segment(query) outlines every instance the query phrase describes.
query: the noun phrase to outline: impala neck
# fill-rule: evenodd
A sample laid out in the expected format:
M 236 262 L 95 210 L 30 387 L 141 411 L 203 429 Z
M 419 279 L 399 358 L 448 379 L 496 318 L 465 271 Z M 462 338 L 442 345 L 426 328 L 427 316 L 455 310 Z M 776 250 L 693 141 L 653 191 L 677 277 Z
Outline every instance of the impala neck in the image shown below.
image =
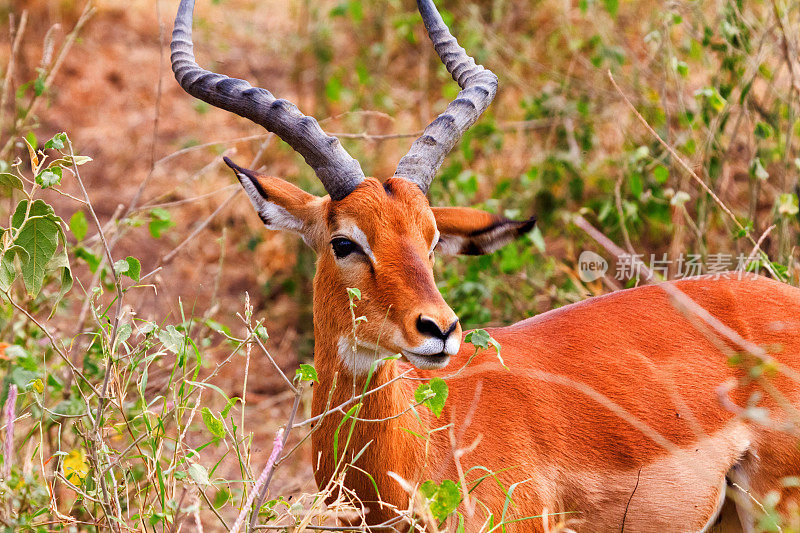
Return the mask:
M 353 464 L 359 469 L 370 473 L 380 492 L 381 500 L 403 509 L 407 508 L 409 500 L 407 492 L 388 474 L 389 469 L 413 485 L 419 482 L 422 469 L 432 460 L 429 452 L 426 460 L 426 440 L 413 435 L 425 435 L 424 420 L 420 421 L 412 412 L 405 412 L 413 401 L 414 386 L 420 382 L 396 379 L 400 372 L 396 361 L 385 362 L 377 369 L 367 384 L 367 375 L 355 376 L 342 361 L 339 352 L 338 339 L 349 331 L 336 327 L 328 310 L 315 305 L 314 314 L 315 344 L 315 365 L 320 380 L 314 387 L 312 409 L 315 416 L 341 404 L 364 391 L 374 391 L 364 397 L 355 422 L 349 420 L 342 425 L 343 415 L 337 412 L 326 415 L 319 423 L 312 435 L 313 451 L 312 459 L 318 485 L 322 490 L 333 477 L 338 479 L 344 467 L 346 472 L 344 486 L 358 494 L 369 509 L 368 523 L 375 524 L 397 515 L 375 504 L 377 498 L 371 480 L 354 468 L 343 466 L 357 455 L 361 454 Z M 338 457 L 334 457 L 334 440 L 338 440 Z M 359 402 L 353 402 L 342 410 L 347 411 Z M 362 420 L 381 420 L 372 422 Z

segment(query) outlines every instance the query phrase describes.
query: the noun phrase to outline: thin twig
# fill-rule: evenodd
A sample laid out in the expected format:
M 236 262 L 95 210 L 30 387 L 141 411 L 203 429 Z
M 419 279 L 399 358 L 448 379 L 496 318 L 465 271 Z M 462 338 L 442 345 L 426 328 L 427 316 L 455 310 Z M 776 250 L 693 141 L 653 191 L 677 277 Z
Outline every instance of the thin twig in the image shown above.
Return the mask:
M 258 511 L 263 505 L 266 498 L 268 489 L 276 467 L 275 463 L 273 460 L 266 477 L 266 479 L 259 491 L 255 506 L 252 511 L 248 527 L 248 532 L 252 533 L 256 524 L 258 516 Z M 302 396 L 303 388 L 302 382 L 297 388 L 292 408 L 283 433 L 280 450 L 284 448 L 291 432 L 293 428 L 294 419 L 297 413 Z
M 293 385 L 291 381 L 285 373 L 280 367 L 271 355 L 268 350 L 262 342 L 255 331 L 248 325 L 247 329 L 252 338 L 254 338 L 271 363 L 275 368 L 278 372 L 281 377 L 293 393 L 297 394 L 297 388 Z
M 624 241 L 629 253 L 634 254 L 634 248 L 632 244 L 626 224 L 621 195 L 621 186 L 624 176 L 625 175 L 621 174 L 616 181 L 614 189 L 615 201 L 618 214 L 620 229 L 621 229 Z
M 238 188 L 231 195 L 218 206 L 219 207 L 185 239 L 166 255 L 162 257 L 158 264 L 163 265 L 169 263 L 181 249 L 185 247 L 190 242 L 209 225 L 212 220 L 238 195 L 242 189 Z M 250 165 L 252 167 L 256 166 L 274 137 L 274 135 L 270 133 L 262 143 L 257 153 L 254 157 Z
M 720 207 L 733 221 L 739 230 L 745 229 L 730 210 L 708 186 L 688 165 L 672 147 L 661 138 L 659 134 L 655 131 L 638 111 L 634 105 L 616 83 L 610 70 L 606 72 L 612 84 L 634 114 L 651 135 L 653 135 L 659 142 L 672 156 L 687 173 L 711 196 Z
M 92 219 L 96 227 L 108 261 L 108 265 L 114 279 L 117 296 L 115 316 L 113 322 L 112 332 L 109 341 L 109 352 L 107 356 L 106 367 L 104 379 L 99 400 L 98 412 L 95 418 L 95 424 L 94 431 L 97 432 L 105 405 L 107 390 L 111 372 L 111 365 L 113 364 L 116 339 L 122 308 L 123 293 L 120 280 L 115 268 L 113 258 L 104 233 L 103 228 L 99 221 L 83 182 L 81 178 L 78 166 L 74 164 L 73 169 L 74 175 L 84 197 L 88 209 Z M 71 140 L 67 136 L 67 145 L 69 149 L 71 160 L 75 160 L 73 148 Z
M 413 371 L 413 369 L 409 369 L 383 384 L 351 398 L 335 407 L 331 408 L 320 414 L 307 419 L 294 425 L 293 428 L 297 428 L 311 424 L 323 418 L 328 415 L 341 410 L 345 407 L 356 401 L 358 401 L 392 384 L 398 380 L 404 378 Z
M 732 486 L 748 496 L 750 500 L 754 502 L 761 510 L 765 516 L 769 516 L 768 512 L 762 504 L 753 496 L 751 492 L 747 490 L 737 483 L 733 482 Z M 779 524 L 774 524 L 778 531 L 781 532 L 783 531 Z
M 77 324 L 74 335 L 75 336 L 79 335 L 82 331 L 85 324 L 92 301 L 91 297 L 87 297 L 84 301 L 78 316 Z M 89 290 L 97 285 L 104 268 L 107 256 L 103 255 L 100 260 L 89 286 Z M 123 209 L 123 205 L 119 204 L 104 229 L 110 229 L 118 218 Z M 112 250 L 116 240 L 117 233 L 111 243 L 110 247 Z
M 221 211 L 225 209 L 242 190 L 238 188 L 230 195 L 198 226 L 180 243 L 162 258 L 159 262 L 159 266 L 168 264 L 185 246 L 194 241 L 195 237 L 205 229 Z
M 134 211 L 142 211 L 160 208 L 164 208 L 175 207 L 192 203 L 214 196 L 223 192 L 230 191 L 237 189 L 241 186 L 238 184 L 232 184 L 205 194 L 179 200 L 168 202 L 151 204 L 147 204 L 136 208 Z
M 270 136 L 269 132 L 264 134 L 260 134 L 242 137 L 226 140 L 203 143 L 180 149 L 157 160 L 154 165 L 156 167 L 161 165 L 173 159 L 190 152 L 196 151 L 215 146 L 222 145 L 236 144 L 237 143 L 260 139 L 264 140 Z
M 73 172 L 76 180 L 86 201 L 87 208 L 96 227 L 107 259 L 109 268 L 113 276 L 117 294 L 115 314 L 113 321 L 112 331 L 108 343 L 108 352 L 105 356 L 106 362 L 103 380 L 98 402 L 99 402 L 93 425 L 94 438 L 88 439 L 90 456 L 97 471 L 101 470 L 101 466 L 97 448 L 98 442 L 102 442 L 100 428 L 103 418 L 103 413 L 106 406 L 108 387 L 112 372 L 112 368 L 115 358 L 116 341 L 122 309 L 123 293 L 119 276 L 116 270 L 111 252 L 102 227 L 94 210 L 80 174 L 78 165 L 73 165 Z M 99 477 L 104 502 L 103 507 L 109 525 L 113 531 L 118 531 L 118 526 L 109 514 L 106 505 L 109 499 L 109 493 L 104 475 Z M 75 160 L 72 142 L 67 136 L 67 143 L 71 160 Z
M 9 91 L 15 67 L 16 58 L 17 58 L 21 41 L 26 27 L 28 16 L 28 11 L 24 9 L 20 19 L 19 25 L 16 30 L 12 35 L 13 41 L 8 63 L 3 82 L 2 89 L 0 89 L 0 128 L 4 120 L 4 114 L 8 101 Z M 9 13 L 10 22 L 13 18 L 13 13 Z

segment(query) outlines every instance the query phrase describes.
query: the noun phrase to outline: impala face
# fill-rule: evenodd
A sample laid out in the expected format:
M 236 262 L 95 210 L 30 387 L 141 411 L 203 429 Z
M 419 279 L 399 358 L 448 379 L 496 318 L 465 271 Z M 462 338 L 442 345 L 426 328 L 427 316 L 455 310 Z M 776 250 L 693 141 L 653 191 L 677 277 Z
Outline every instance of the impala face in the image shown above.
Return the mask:
M 462 333 L 458 318 L 439 293 L 432 274 L 436 252 L 478 254 L 493 250 L 532 228 L 533 220 L 518 222 L 472 209 L 460 208 L 432 208 L 418 185 L 403 178 L 393 177 L 383 182 L 367 177 L 347 196 L 338 201 L 313 196 L 278 178 L 260 176 L 227 160 L 245 189 L 260 218 L 268 228 L 297 232 L 318 254 L 315 282 L 315 319 L 324 321 L 338 333 L 335 342 L 343 361 L 354 374 L 365 373 L 376 358 L 399 353 L 414 366 L 424 369 L 442 368 L 459 351 Z M 362 295 L 354 314 L 367 320 L 359 321 L 354 337 L 347 292 L 350 287 L 358 288 Z
M 339 292 L 348 287 L 358 287 L 363 296 L 356 309 L 357 316 L 366 316 L 367 321 L 358 327 L 356 352 L 365 352 L 361 359 L 369 360 L 369 352 L 380 355 L 399 353 L 418 368 L 441 368 L 460 348 L 461 328 L 457 316 L 441 296 L 434 282 L 433 271 L 434 252 L 440 236 L 434 215 L 424 195 L 416 185 L 403 179 L 391 178 L 383 184 L 374 179 L 367 179 L 345 198 L 337 202 L 329 202 L 325 221 L 326 237 L 318 248 L 319 257 L 318 270 L 320 277 L 331 281 Z M 346 361 L 352 351 L 352 335 L 344 335 L 341 340 L 342 356 Z

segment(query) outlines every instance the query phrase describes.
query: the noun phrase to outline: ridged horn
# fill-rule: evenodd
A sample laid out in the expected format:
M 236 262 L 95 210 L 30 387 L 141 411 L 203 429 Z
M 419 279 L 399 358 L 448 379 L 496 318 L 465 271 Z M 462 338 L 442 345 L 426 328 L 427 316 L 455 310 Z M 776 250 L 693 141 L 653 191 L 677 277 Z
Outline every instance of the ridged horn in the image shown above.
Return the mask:
M 432 0 L 417 0 L 417 5 L 430 38 L 438 55 L 452 77 L 462 89 L 442 114 L 426 127 L 422 135 L 412 145 L 409 151 L 400 161 L 394 175 L 415 182 L 426 194 L 435 174 L 442 164 L 445 156 L 449 153 L 468 128 L 472 126 L 492 101 L 497 91 L 498 80 L 496 75 L 475 62 L 458 43 L 447 27 Z
M 304 158 L 306 162 L 314 171 L 333 200 L 340 200 L 349 194 L 365 177 L 359 163 L 349 155 L 337 138 L 326 134 L 315 119 L 300 112 L 294 104 L 284 99 L 277 99 L 268 90 L 252 86 L 246 81 L 211 72 L 198 66 L 193 52 L 192 31 L 194 0 L 181 0 L 176 16 L 171 45 L 171 64 L 176 79 L 182 88 L 191 95 L 216 107 L 230 111 L 254 122 L 280 137 Z

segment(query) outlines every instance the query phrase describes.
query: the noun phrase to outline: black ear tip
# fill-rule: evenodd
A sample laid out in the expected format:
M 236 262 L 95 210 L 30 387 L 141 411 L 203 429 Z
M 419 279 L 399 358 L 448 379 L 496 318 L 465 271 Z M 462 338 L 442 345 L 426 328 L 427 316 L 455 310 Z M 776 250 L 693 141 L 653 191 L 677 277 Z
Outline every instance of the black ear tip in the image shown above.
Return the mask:
M 239 171 L 241 168 L 236 164 L 229 158 L 227 156 L 223 156 L 223 160 L 225 164 L 235 171 Z
M 229 158 L 224 156 L 223 159 L 224 163 L 232 169 L 236 174 L 238 179 L 240 174 L 242 174 L 253 180 L 257 179 L 257 174 L 253 171 L 240 166 L 235 163 Z
M 536 215 L 533 215 L 527 219 L 528 220 L 523 221 L 519 228 L 519 235 L 526 233 L 532 229 L 535 225 L 537 221 Z

